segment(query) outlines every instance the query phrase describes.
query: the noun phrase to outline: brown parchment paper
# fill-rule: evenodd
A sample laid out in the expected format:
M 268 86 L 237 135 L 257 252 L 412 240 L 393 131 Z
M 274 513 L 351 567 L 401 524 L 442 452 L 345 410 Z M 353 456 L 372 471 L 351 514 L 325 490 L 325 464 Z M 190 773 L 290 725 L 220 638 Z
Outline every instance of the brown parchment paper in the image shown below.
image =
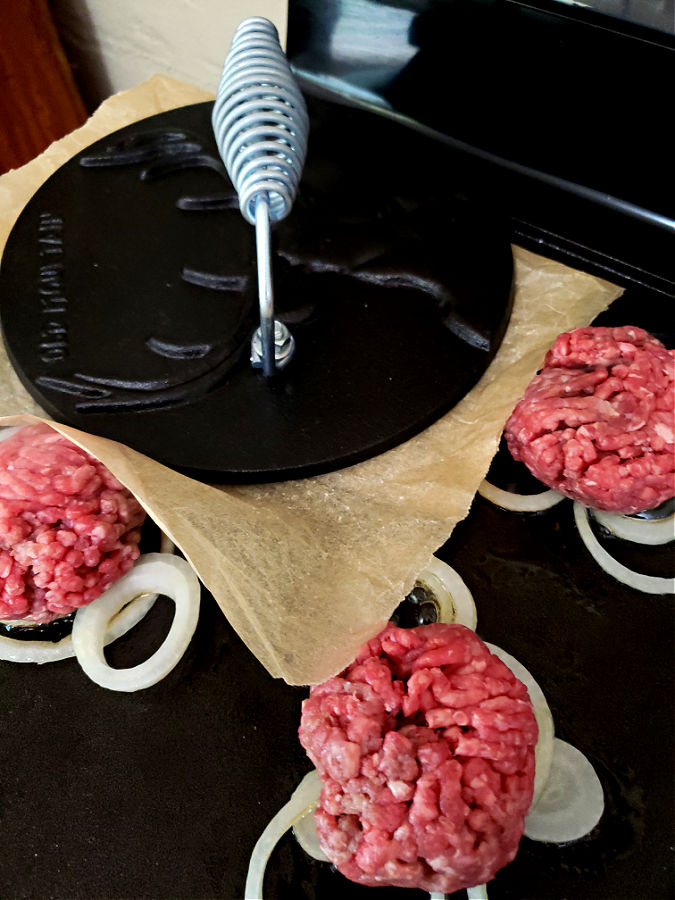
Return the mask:
M 422 434 L 376 458 L 341 471 L 309 479 L 267 485 L 211 486 L 184 477 L 123 445 L 55 423 L 51 424 L 99 459 L 138 497 L 139 501 L 181 549 L 238 633 L 270 673 L 293 684 L 317 683 L 339 671 L 352 660 L 361 644 L 379 631 L 434 551 L 446 541 L 456 524 L 464 517 L 495 453 L 506 418 L 542 362 L 546 350 L 560 332 L 588 323 L 622 292 L 614 285 L 515 247 L 515 300 L 512 318 L 500 350 L 484 377 L 458 406 Z M 209 99 L 205 92 L 160 75 L 137 87 L 108 99 L 84 127 L 58 142 L 27 166 L 0 177 L 0 248 L 26 201 L 50 174 L 82 148 L 129 122 L 175 107 Z M 4 353 L 0 349 L 0 402 L 1 424 L 35 421 L 44 414 L 21 385 Z

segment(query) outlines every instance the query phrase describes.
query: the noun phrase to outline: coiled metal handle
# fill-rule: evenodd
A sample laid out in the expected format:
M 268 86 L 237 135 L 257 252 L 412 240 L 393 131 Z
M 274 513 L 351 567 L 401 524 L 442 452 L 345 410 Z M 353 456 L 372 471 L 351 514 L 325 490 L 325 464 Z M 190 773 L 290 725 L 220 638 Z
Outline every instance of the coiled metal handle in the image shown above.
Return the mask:
M 243 21 L 237 29 L 224 68 L 212 115 L 212 123 L 217 144 L 231 180 L 238 194 L 241 212 L 245 219 L 256 227 L 261 325 L 252 340 L 251 363 L 270 375 L 287 363 L 295 343 L 283 324 L 274 322 L 271 267 L 270 222 L 280 221 L 289 213 L 296 195 L 306 155 L 309 123 L 305 102 L 294 80 L 280 45 L 276 28 L 270 21 L 261 17 L 253 17 Z
M 267 194 L 270 207 L 270 217 L 273 222 L 281 220 L 289 213 L 296 195 L 306 155 L 309 123 L 304 99 L 293 78 L 289 65 L 280 45 L 276 28 L 269 20 L 253 16 L 241 23 L 236 32 L 226 61 L 213 111 L 212 120 L 217 143 L 228 173 L 239 196 L 241 212 L 250 224 L 255 224 L 255 199 L 260 194 Z

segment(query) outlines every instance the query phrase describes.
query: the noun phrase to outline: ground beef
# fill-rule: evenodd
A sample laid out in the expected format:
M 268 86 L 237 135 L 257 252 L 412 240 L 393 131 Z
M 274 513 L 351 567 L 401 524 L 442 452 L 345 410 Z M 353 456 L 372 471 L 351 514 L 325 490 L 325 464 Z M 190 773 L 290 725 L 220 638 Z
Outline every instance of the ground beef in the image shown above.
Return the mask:
M 0 620 L 24 619 L 42 623 L 66 614 L 92 601 L 131 567 L 139 552 L 140 527 L 146 515 L 139 503 L 111 474 L 101 463 L 47 425 L 39 424 L 23 428 L 0 444 Z
M 632 513 L 658 506 L 675 493 L 674 444 L 673 351 L 668 351 L 659 341 L 638 327 L 587 327 L 560 335 L 546 356 L 543 370 L 535 377 L 505 426 L 505 436 L 513 458 L 523 461 L 538 479 L 569 497 L 594 508 Z
M 485 882 L 515 856 L 532 797 L 537 726 L 526 688 L 472 631 L 461 625 L 434 624 L 405 630 L 391 625 L 362 649 L 354 663 L 340 676 L 312 688 L 301 713 L 300 740 L 324 782 L 316 817 L 319 840 L 326 855 L 348 879 L 367 885 L 392 885 L 448 893 Z

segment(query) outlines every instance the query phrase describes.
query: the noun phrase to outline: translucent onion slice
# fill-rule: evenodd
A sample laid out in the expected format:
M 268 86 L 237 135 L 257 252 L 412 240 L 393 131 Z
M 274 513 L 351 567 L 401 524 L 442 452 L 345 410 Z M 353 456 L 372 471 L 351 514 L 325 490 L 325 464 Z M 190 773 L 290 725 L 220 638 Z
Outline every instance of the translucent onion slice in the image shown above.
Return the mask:
M 667 578 L 647 575 L 636 572 L 615 560 L 601 545 L 593 533 L 588 516 L 588 508 L 575 501 L 574 506 L 574 513 L 575 521 L 581 537 L 588 550 L 603 570 L 620 582 L 640 591 L 655 594 L 664 594 L 675 593 L 675 578 Z
M 604 809 L 604 797 L 602 787 L 593 767 L 581 751 L 567 743 L 556 738 L 554 742 L 553 761 L 549 778 L 543 793 L 526 817 L 524 835 L 533 840 L 556 843 L 564 843 L 576 840 L 588 834 L 600 820 Z
M 166 533 L 162 532 L 160 540 L 160 553 L 171 554 L 175 552 L 175 545 L 171 539 Z
M 535 747 L 535 774 L 532 807 L 538 802 L 546 787 L 550 774 L 554 750 L 554 724 L 551 712 L 542 690 L 529 671 L 517 660 L 501 648 L 486 642 L 491 652 L 498 657 L 527 688 L 532 704 L 539 731 L 537 743 Z
M 625 540 L 646 545 L 662 545 L 675 540 L 675 516 L 672 515 L 662 519 L 645 519 L 599 510 L 592 510 L 593 518 L 618 537 Z
M 454 569 L 437 558 L 433 557 L 417 578 L 417 582 L 428 589 L 434 596 L 438 605 L 438 622 L 462 624 L 475 631 L 477 620 L 476 607 L 471 593 L 462 579 Z
M 151 553 L 137 560 L 133 568 L 89 605 L 80 609 L 75 618 L 72 635 L 74 649 L 81 667 L 92 680 L 101 686 L 113 690 L 130 692 L 150 687 L 166 676 L 181 659 L 195 631 L 199 614 L 200 587 L 197 577 L 189 564 L 181 558 L 170 555 Z M 149 591 L 155 591 L 172 599 L 176 607 L 173 622 L 166 638 L 158 650 L 145 662 L 127 669 L 114 669 L 106 662 L 103 651 L 104 637 L 111 619 L 131 598 Z
M 267 863 L 275 846 L 288 829 L 314 809 L 318 801 L 321 789 L 321 783 L 317 770 L 312 770 L 302 780 L 288 801 L 270 821 L 258 840 L 253 850 L 249 864 L 245 889 L 245 900 L 262 900 L 264 875 Z
M 10 437 L 17 432 L 24 426 L 20 425 L 21 426 L 4 426 L 0 427 L 0 441 L 3 441 Z
M 42 664 L 72 658 L 75 654 L 71 635 L 67 635 L 58 642 L 51 642 L 47 640 L 38 640 L 32 641 L 15 639 L 7 636 L 0 636 L 0 660 L 24 663 Z M 144 594 L 131 601 L 110 621 L 104 640 L 105 647 L 125 634 L 143 619 L 155 602 L 157 594 Z
M 487 885 L 481 884 L 468 889 L 466 891 L 468 900 L 488 900 Z
M 0 635 L 0 660 L 13 662 L 43 664 L 75 657 L 71 634 L 56 642 L 45 640 L 26 641 Z M 157 597 L 157 593 L 145 593 L 130 601 L 110 622 L 104 640 L 105 647 L 124 635 L 143 619 L 152 607 Z M 175 546 L 169 537 L 162 531 L 160 547 L 162 553 L 170 554 L 174 552 Z M 16 625 L 26 625 L 25 621 L 17 620 Z M 19 429 L 4 429 L 15 431 Z
M 478 488 L 478 493 L 485 499 L 504 509 L 522 512 L 536 512 L 543 511 L 552 507 L 564 499 L 564 495 L 552 489 L 536 494 L 526 495 L 509 492 L 499 488 L 484 480 Z
M 319 842 L 314 812 L 319 800 L 322 785 L 317 772 L 314 781 L 315 783 L 315 798 L 313 802 L 306 810 L 302 817 L 295 821 L 292 827 L 294 836 L 300 845 L 307 854 L 318 861 L 329 861 L 322 849 Z
M 310 856 L 318 861 L 329 862 L 328 858 L 324 853 L 319 842 L 314 813 L 314 806 L 305 813 L 306 814 L 293 825 L 293 832 L 294 836 L 304 851 Z
M 488 900 L 487 886 L 484 884 L 475 886 L 466 889 L 467 900 Z M 430 900 L 445 900 L 446 894 L 439 892 L 431 892 L 429 895 Z

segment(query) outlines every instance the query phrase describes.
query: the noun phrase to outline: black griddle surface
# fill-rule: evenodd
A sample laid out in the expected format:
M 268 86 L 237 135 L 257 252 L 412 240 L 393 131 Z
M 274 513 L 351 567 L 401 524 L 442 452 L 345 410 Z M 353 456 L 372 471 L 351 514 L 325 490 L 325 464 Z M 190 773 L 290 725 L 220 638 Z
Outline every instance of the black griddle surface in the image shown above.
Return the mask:
M 304 690 L 270 678 L 236 636 L 210 596 L 204 592 L 198 630 L 183 661 L 161 684 L 133 695 L 110 692 L 91 684 L 74 660 L 41 666 L 0 663 L 3 697 L 0 755 L 3 845 L 0 894 L 6 900 L 234 900 L 242 897 L 249 856 L 259 835 L 310 766 L 296 738 Z M 561 847 L 522 840 L 516 859 L 489 884 L 490 900 L 593 898 L 608 900 L 664 899 L 672 895 L 673 757 L 673 598 L 642 595 L 618 584 L 599 570 L 576 535 L 569 501 L 542 514 L 524 515 L 502 511 L 477 497 L 470 514 L 438 554 L 461 572 L 478 605 L 478 635 L 505 648 L 529 668 L 548 697 L 558 736 L 580 748 L 594 764 L 605 791 L 606 809 L 599 825 L 586 839 Z M 289 836 L 280 843 L 267 868 L 266 898 L 368 898 L 374 890 L 350 884 L 329 865 L 312 861 Z M 171 616 L 168 601 L 134 634 L 117 642 L 112 661 L 127 666 L 157 644 Z M 381 888 L 376 897 L 423 898 L 423 893 Z
M 0 897 L 7 900 L 230 900 L 242 897 L 249 857 L 258 836 L 310 767 L 297 739 L 300 705 L 307 691 L 270 678 L 231 629 L 210 595 L 203 591 L 200 623 L 185 658 L 162 683 L 136 694 L 112 693 L 91 684 L 73 660 L 39 667 L 0 662 L 3 699 L 0 751 L 0 813 L 4 848 L 0 877 Z M 437 555 L 455 567 L 472 591 L 478 611 L 478 635 L 510 652 L 528 668 L 543 689 L 552 711 L 557 736 L 579 748 L 592 762 L 604 788 L 606 809 L 590 836 L 562 847 L 523 839 L 517 856 L 489 885 L 490 900 L 665 900 L 673 896 L 674 734 L 675 607 L 673 597 L 642 594 L 616 582 L 596 565 L 576 532 L 570 500 L 538 515 L 502 511 L 477 496 L 467 517 Z M 313 862 L 289 836 L 274 851 L 267 870 L 264 896 L 281 900 L 300 898 L 424 898 L 421 892 L 354 886 L 325 863 Z M 673 328 L 659 300 L 625 294 L 599 319 L 605 324 L 645 324 L 671 345 Z M 168 627 L 171 606 L 166 602 L 135 632 L 115 644 L 111 658 L 115 665 L 131 665 L 153 649 Z M 628 564 L 639 564 L 652 574 L 673 575 L 673 546 L 644 548 L 636 558 L 624 541 L 603 538 L 607 549 Z M 523 467 L 499 453 L 489 475 L 496 483 L 531 492 Z
M 297 740 L 300 705 L 306 691 L 271 679 L 233 632 L 210 596 L 204 592 L 198 630 L 183 660 L 162 683 L 134 695 L 108 692 L 90 683 L 74 660 L 43 666 L 0 663 L 3 702 L 0 717 L 0 821 L 3 849 L 0 896 L 5 900 L 228 900 L 242 897 L 249 856 L 262 830 L 290 795 L 309 765 Z M 585 752 L 597 770 L 605 792 L 606 810 L 597 828 L 584 840 L 560 847 L 522 840 L 517 858 L 489 884 L 490 900 L 664 900 L 673 896 L 673 805 L 675 616 L 673 597 L 644 595 L 617 583 L 598 568 L 576 533 L 568 500 L 544 513 L 524 515 L 502 511 L 477 497 L 468 516 L 437 554 L 461 573 L 477 601 L 479 636 L 504 648 L 528 667 L 545 692 L 553 713 L 557 735 Z M 287 836 L 271 857 L 264 888 L 267 898 L 422 898 L 428 895 L 413 891 L 361 888 L 346 881 L 327 864 L 314 862 Z M 627 292 L 601 318 L 603 324 L 643 324 L 672 347 L 672 319 L 664 302 Z M 170 605 L 161 603 L 137 631 L 116 643 L 110 656 L 116 665 L 130 665 L 156 646 L 169 625 Z M 670 574 L 673 546 L 648 550 L 653 574 Z M 611 540 L 606 546 L 619 555 L 627 550 Z M 492 475 L 505 477 L 498 458 Z

